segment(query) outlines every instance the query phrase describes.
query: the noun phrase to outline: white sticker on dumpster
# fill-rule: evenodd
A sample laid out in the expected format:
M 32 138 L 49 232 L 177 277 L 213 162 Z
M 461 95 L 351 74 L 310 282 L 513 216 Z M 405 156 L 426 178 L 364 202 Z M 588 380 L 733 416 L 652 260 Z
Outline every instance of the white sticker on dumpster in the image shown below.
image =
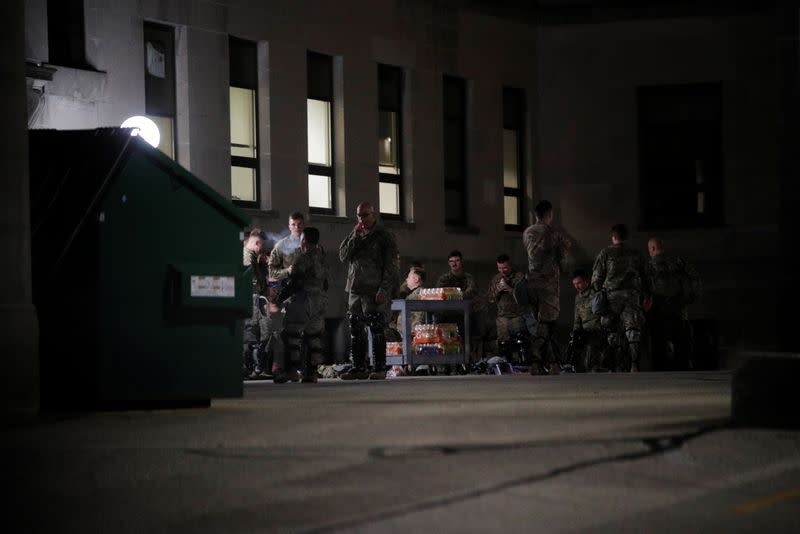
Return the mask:
M 235 297 L 235 278 L 231 276 L 212 276 L 192 275 L 190 278 L 190 297 L 224 297 L 231 298 Z

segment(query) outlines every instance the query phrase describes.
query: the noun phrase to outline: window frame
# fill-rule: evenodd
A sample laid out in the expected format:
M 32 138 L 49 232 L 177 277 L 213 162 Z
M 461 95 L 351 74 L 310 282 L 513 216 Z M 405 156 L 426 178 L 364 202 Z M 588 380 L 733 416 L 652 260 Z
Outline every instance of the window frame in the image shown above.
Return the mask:
M 143 33 L 143 47 L 145 98 L 145 115 L 149 117 L 167 118 L 172 122 L 172 142 L 173 152 L 172 159 L 178 162 L 177 125 L 177 93 L 175 56 L 176 46 L 176 29 L 172 26 L 144 20 L 142 25 Z M 148 83 L 147 58 L 148 31 L 155 33 L 161 32 L 169 34 L 169 53 L 165 54 L 166 62 L 166 79 L 171 79 L 170 96 L 162 102 L 157 102 L 152 89 L 148 91 L 148 87 L 152 82 Z
M 468 199 L 467 130 L 467 83 L 466 79 L 454 76 L 444 75 L 442 81 L 442 131 L 443 181 L 445 196 L 444 214 L 446 226 L 466 227 L 468 223 Z M 456 140 L 459 145 L 460 152 L 457 156 L 459 161 L 458 169 L 448 169 L 449 158 L 447 153 L 448 141 L 448 124 L 457 126 L 460 138 Z M 461 203 L 458 207 L 462 217 L 457 220 L 448 218 L 448 191 L 457 191 L 461 197 Z M 461 102 L 456 102 L 455 107 L 451 106 L 448 101 L 448 94 L 451 90 L 458 92 L 457 98 Z M 452 178 L 453 174 L 458 174 L 457 180 Z
M 334 58 L 330 55 L 308 50 L 307 55 L 307 96 L 306 103 L 308 107 L 308 100 L 314 100 L 325 101 L 329 103 L 329 123 L 330 155 L 330 166 L 321 165 L 307 162 L 308 170 L 306 178 L 310 196 L 310 175 L 324 176 L 328 178 L 330 190 L 330 207 L 326 208 L 310 205 L 310 198 L 307 198 L 309 214 L 336 215 L 336 183 L 335 168 L 336 164 L 335 149 L 334 96 L 333 78 Z M 326 72 L 313 72 L 314 68 L 320 66 L 324 61 Z M 308 117 L 306 123 L 307 128 L 306 137 L 308 142 Z
M 380 215 L 383 219 L 396 220 L 403 220 L 405 215 L 403 178 L 404 174 L 403 149 L 403 108 L 402 103 L 405 74 L 401 67 L 378 63 L 378 103 L 379 121 L 381 112 L 392 112 L 396 113 L 397 135 L 397 163 L 400 173 L 394 174 L 380 172 L 380 164 L 378 160 L 378 170 L 379 190 L 381 182 L 397 186 L 398 206 L 398 214 L 388 213 L 380 211 Z M 391 88 L 396 94 L 395 102 L 391 102 L 392 96 L 384 92 L 385 85 L 390 83 L 397 84 Z M 380 210 L 380 191 L 378 205 Z
M 86 45 L 85 12 L 84 0 L 46 0 L 47 21 L 48 51 L 48 63 L 76 69 L 89 70 L 95 70 L 87 61 L 86 54 Z
M 231 175 L 230 179 L 232 189 L 232 167 L 238 167 L 254 169 L 254 178 L 255 200 L 249 200 L 233 199 L 231 194 L 231 199 L 234 204 L 244 207 L 258 208 L 261 204 L 262 197 L 261 192 L 260 153 L 259 121 L 258 123 L 259 111 L 258 72 L 257 53 L 257 43 L 229 35 L 229 87 L 253 90 L 254 94 L 253 118 L 255 145 L 255 156 L 251 158 L 243 156 L 235 156 L 231 154 Z M 248 74 L 235 72 L 238 66 L 245 67 L 230 60 L 235 47 L 241 51 L 247 48 L 252 48 L 253 62 L 250 66 L 253 70 Z M 229 115 L 229 128 L 232 118 Z M 249 81 L 247 77 L 253 77 Z
M 721 81 L 639 86 L 637 90 L 638 135 L 640 220 L 639 228 L 643 230 L 681 230 L 724 226 L 724 166 L 723 137 L 724 87 Z M 698 161 L 705 162 L 702 182 L 698 180 L 698 170 L 692 183 L 665 183 L 654 169 L 662 169 L 660 161 L 665 160 L 691 168 L 685 157 L 690 152 L 696 154 L 700 148 L 703 159 L 695 159 L 694 164 L 696 170 Z M 664 140 L 680 140 L 690 144 L 702 137 L 703 143 L 691 145 L 691 150 L 684 149 L 666 158 L 663 151 L 652 149 L 660 146 L 675 147 L 670 144 L 663 144 Z M 660 191 L 674 191 L 682 188 L 685 192 L 679 197 L 664 198 Z M 665 204 L 672 206 L 667 216 L 655 208 Z M 703 194 L 704 204 L 702 211 L 697 209 L 697 197 Z M 676 206 L 696 206 L 692 212 L 677 210 Z M 657 142 L 660 134 L 662 145 Z

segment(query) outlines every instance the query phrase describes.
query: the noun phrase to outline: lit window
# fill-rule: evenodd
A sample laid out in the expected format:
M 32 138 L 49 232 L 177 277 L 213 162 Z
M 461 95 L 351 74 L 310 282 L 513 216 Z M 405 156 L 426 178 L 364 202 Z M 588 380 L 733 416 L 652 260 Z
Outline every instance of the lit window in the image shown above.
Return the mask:
M 331 128 L 330 119 L 331 115 L 330 102 L 308 99 L 307 103 L 308 125 L 308 163 L 326 166 L 331 166 Z

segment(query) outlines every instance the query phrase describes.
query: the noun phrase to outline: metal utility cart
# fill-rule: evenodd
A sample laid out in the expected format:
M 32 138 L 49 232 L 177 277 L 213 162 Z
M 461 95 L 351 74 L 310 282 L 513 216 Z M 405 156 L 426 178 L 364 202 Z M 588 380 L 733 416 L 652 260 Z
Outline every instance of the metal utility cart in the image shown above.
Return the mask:
M 392 311 L 399 311 L 403 327 L 401 332 L 403 341 L 403 355 L 387 355 L 386 362 L 390 365 L 426 365 L 449 364 L 467 364 L 470 351 L 470 316 L 471 300 L 411 300 L 397 299 L 392 301 L 391 307 Z M 464 323 L 464 332 L 462 333 L 464 352 L 455 354 L 434 355 L 426 354 L 415 354 L 413 348 L 413 336 L 409 322 L 409 312 L 423 311 L 427 314 L 446 311 L 458 311 L 463 313 Z

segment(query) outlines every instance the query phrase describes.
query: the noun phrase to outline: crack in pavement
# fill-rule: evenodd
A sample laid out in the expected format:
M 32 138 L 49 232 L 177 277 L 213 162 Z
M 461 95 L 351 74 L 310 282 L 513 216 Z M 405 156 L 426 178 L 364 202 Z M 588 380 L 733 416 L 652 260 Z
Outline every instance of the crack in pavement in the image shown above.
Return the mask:
M 532 475 L 509 480 L 484 487 L 406 505 L 356 518 L 348 518 L 300 531 L 304 534 L 315 534 L 333 532 L 379 522 L 409 514 L 455 504 L 521 486 L 550 480 L 559 476 L 605 464 L 634 461 L 666 453 L 679 448 L 688 442 L 701 436 L 724 429 L 725 425 L 703 427 L 686 433 L 650 437 L 596 440 L 595 443 L 643 443 L 647 450 L 626 453 L 583 461 L 555 468 L 540 474 Z M 429 452 L 438 451 L 442 454 L 458 454 L 479 451 L 491 451 L 537 447 L 545 445 L 550 446 L 564 443 L 560 442 L 541 442 L 521 446 L 517 444 L 504 444 L 452 446 L 429 446 L 407 450 Z M 393 456 L 384 453 L 385 449 L 379 448 L 371 450 L 370 455 L 377 458 L 389 458 Z M 574 443 L 586 443 L 586 440 Z

